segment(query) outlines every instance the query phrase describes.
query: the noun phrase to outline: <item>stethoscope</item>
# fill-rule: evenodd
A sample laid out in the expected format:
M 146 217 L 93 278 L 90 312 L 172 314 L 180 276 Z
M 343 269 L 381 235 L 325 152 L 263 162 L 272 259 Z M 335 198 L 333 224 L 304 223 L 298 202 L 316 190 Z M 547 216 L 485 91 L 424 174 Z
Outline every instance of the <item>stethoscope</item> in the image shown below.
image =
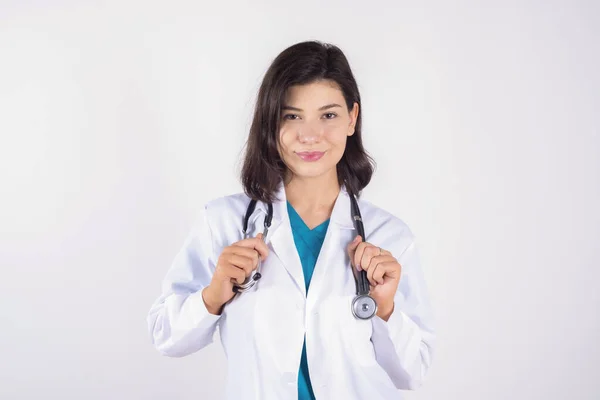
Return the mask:
M 377 313 L 377 305 L 374 299 L 369 294 L 370 287 L 366 271 L 361 270 L 356 279 L 356 294 L 352 302 L 351 309 L 353 314 L 356 318 L 366 320 L 371 318 Z M 261 276 L 261 264 L 260 257 L 257 267 L 245 281 L 240 285 L 234 285 L 233 290 L 237 293 L 247 292 L 256 285 Z M 350 195 L 351 203 L 351 212 L 354 225 L 356 230 L 363 240 L 365 239 L 364 227 L 359 207 L 357 202 L 353 195 Z M 249 204 L 243 222 L 243 230 L 244 238 L 248 238 L 248 226 L 249 220 L 256 207 L 257 200 L 252 199 Z M 269 227 L 270 227 L 273 215 L 273 207 L 271 203 L 267 203 L 268 211 L 264 222 L 263 239 L 267 237 Z

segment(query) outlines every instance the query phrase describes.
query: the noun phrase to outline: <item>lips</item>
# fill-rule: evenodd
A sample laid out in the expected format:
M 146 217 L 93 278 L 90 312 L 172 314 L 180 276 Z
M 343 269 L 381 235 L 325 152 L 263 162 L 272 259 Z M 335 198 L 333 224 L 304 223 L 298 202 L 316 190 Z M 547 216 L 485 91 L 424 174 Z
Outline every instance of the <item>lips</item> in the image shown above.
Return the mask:
M 303 160 L 306 161 L 310 161 L 310 162 L 319 160 L 325 153 L 325 152 L 312 151 L 310 152 L 297 152 L 298 156 Z

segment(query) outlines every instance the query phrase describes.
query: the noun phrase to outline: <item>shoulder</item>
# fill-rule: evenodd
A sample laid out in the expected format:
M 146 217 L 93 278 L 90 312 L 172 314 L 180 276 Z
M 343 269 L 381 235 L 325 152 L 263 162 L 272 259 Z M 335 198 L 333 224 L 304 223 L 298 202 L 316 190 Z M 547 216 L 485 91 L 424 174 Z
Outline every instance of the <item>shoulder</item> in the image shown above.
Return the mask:
M 396 234 L 400 234 L 413 237 L 413 234 L 407 223 L 402 219 L 384 208 L 380 207 L 369 201 L 361 198 L 358 203 L 361 211 L 361 214 L 365 223 L 370 223 L 380 227 L 385 226 L 386 229 L 390 229 Z
M 205 204 L 204 207 L 205 212 L 209 215 L 225 215 L 234 214 L 238 215 L 244 213 L 250 201 L 249 197 L 244 192 L 226 195 L 212 199 Z
M 243 216 L 245 215 L 250 199 L 244 192 L 225 195 L 211 199 L 204 204 L 201 212 L 203 213 L 208 224 L 215 227 L 225 224 L 236 226 L 239 224 L 241 226 Z
M 203 232 L 207 232 L 212 241 L 214 249 L 219 249 L 243 238 L 242 230 L 243 219 L 250 200 L 244 193 L 236 193 L 214 198 L 204 203 L 201 207 L 196 218 L 195 229 L 199 229 Z
M 405 221 L 393 213 L 362 198 L 358 202 L 368 242 L 372 242 L 382 247 L 390 249 L 394 254 L 403 253 L 415 240 L 413 232 Z

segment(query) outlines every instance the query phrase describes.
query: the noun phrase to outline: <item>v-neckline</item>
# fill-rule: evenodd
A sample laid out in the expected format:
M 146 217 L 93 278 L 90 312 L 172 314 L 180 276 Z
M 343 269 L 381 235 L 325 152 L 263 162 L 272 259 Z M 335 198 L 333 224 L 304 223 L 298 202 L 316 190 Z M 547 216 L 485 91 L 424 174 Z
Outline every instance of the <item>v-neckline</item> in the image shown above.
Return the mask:
M 299 214 L 294 208 L 289 201 L 287 201 L 288 211 L 290 211 L 298 218 L 296 218 L 301 224 L 303 229 L 307 231 L 312 233 L 321 231 L 323 227 L 329 223 L 330 219 L 331 218 L 329 218 L 318 225 L 312 229 L 308 227 L 308 226 Z

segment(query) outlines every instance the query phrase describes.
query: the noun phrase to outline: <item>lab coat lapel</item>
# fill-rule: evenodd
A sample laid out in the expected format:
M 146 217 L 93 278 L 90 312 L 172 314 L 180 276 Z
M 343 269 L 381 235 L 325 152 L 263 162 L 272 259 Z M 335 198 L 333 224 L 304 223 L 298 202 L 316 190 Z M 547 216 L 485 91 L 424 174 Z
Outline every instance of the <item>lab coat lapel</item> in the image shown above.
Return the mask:
M 330 219 L 330 223 L 316 263 L 309 290 L 308 304 L 310 308 L 315 304 L 319 296 L 327 292 L 331 289 L 328 282 L 333 282 L 332 274 L 337 273 L 331 268 L 342 268 L 348 264 L 349 259 L 346 253 L 347 246 L 354 236 L 351 231 L 355 229 L 352 220 L 349 194 L 343 186 L 334 205 Z
M 273 233 L 270 240 L 271 245 L 274 253 L 282 263 L 295 283 L 298 289 L 306 296 L 306 292 L 302 265 L 295 244 L 287 210 L 287 201 L 283 184 L 281 183 L 276 194 L 277 198 L 273 204 L 273 216 L 274 222 L 277 221 L 277 228 Z

